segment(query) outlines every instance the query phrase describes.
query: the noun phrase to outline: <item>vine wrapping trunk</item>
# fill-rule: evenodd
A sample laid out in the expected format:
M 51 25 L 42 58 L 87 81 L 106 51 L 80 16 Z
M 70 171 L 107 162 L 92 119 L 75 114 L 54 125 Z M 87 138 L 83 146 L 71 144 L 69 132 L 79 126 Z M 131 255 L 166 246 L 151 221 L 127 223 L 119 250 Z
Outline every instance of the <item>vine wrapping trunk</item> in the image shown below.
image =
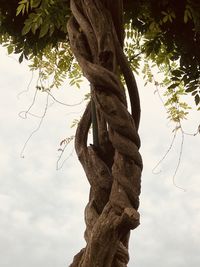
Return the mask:
M 85 234 L 86 246 L 75 257 L 70 267 L 126 267 L 129 261 L 128 246 L 130 231 L 139 225 L 139 212 L 138 214 L 142 161 L 139 151 L 140 143 L 138 132 L 140 116 L 140 106 L 138 92 L 135 80 L 122 49 L 123 37 L 123 9 L 122 0 L 71 0 L 72 15 L 67 24 L 71 48 L 85 76 L 89 80 L 92 89 L 91 96 L 95 107 L 98 131 L 98 147 L 93 145 L 87 145 L 87 137 L 91 122 L 91 100 L 88 105 L 77 128 L 75 143 L 76 152 L 91 186 L 89 200 L 85 210 L 86 229 Z M 124 87 L 120 80 L 120 74 L 123 75 L 127 86 L 131 104 L 132 114 L 128 113 L 125 91 Z

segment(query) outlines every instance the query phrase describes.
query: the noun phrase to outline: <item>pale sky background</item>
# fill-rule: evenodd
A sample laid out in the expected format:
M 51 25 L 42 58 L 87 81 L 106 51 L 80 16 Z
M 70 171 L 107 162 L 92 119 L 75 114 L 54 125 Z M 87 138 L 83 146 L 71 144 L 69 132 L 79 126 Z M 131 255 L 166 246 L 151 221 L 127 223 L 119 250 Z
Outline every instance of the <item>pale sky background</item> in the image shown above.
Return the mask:
M 73 118 L 78 119 L 84 106 L 69 107 L 55 103 L 49 106 L 47 113 L 38 132 L 32 136 L 24 152 L 24 158 L 19 157 L 22 149 L 31 132 L 37 128 L 40 119 L 30 116 L 26 119 L 19 118 L 19 112 L 27 110 L 31 104 L 35 91 L 36 75 L 29 87 L 29 91 L 19 95 L 22 91 L 26 90 L 31 78 L 31 73 L 25 64 L 20 64 L 12 57 L 7 56 L 5 50 L 0 49 L 0 121 L 1 125 L 0 146 L 0 267 L 67 267 L 71 262 L 73 257 L 84 245 L 83 233 L 85 228 L 83 216 L 84 208 L 88 199 L 88 182 L 74 153 L 65 163 L 61 170 L 56 170 L 56 162 L 59 155 L 58 150 L 60 141 L 74 133 L 74 129 L 70 128 Z M 169 148 L 172 138 L 172 126 L 167 120 L 167 115 L 157 95 L 153 86 L 143 86 L 143 82 L 139 81 L 142 109 L 142 118 L 140 132 L 142 143 L 141 151 L 144 162 L 144 169 L 142 179 L 142 189 L 140 210 L 141 216 L 141 225 L 132 233 L 130 245 L 130 267 L 200 267 L 200 177 L 199 173 L 200 159 L 199 155 L 200 143 L 200 134 L 195 137 L 185 136 L 183 152 L 181 164 L 175 179 L 176 184 L 186 190 L 186 192 L 174 186 L 172 178 L 177 165 L 180 150 L 181 138 L 179 134 L 171 151 L 158 169 L 161 174 L 153 175 L 152 170 Z M 78 103 L 87 88 L 78 89 L 70 87 L 66 82 L 62 88 L 52 92 L 57 99 L 68 104 Z M 40 115 L 44 112 L 46 100 L 46 94 L 39 93 L 31 112 Z M 200 122 L 199 113 L 193 112 L 191 117 L 184 124 L 185 131 L 195 132 Z M 72 146 L 68 146 L 62 160 L 69 156 L 72 150 Z

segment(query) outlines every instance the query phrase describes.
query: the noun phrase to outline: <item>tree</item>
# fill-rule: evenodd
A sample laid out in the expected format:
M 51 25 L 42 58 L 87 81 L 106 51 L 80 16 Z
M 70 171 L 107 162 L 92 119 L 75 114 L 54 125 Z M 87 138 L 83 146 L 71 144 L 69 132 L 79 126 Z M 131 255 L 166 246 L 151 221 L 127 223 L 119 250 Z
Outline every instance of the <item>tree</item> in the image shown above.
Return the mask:
M 139 225 L 139 212 L 138 214 L 142 161 L 139 151 L 140 143 L 138 132 L 140 117 L 140 104 L 137 86 L 131 68 L 139 71 L 139 60 L 149 61 L 144 66 L 144 71 L 150 81 L 149 63 L 154 62 L 161 69 L 165 75 L 164 85 L 167 85 L 168 102 L 170 118 L 178 123 L 186 116 L 188 106 L 180 101 L 181 94 L 190 92 L 194 95 L 196 104 L 199 104 L 200 53 L 198 48 L 200 39 L 199 31 L 200 19 L 200 4 L 196 1 L 158 1 L 86 0 L 51 0 L 38 0 L 2 1 L 0 5 L 1 43 L 7 47 L 9 53 L 20 53 L 19 62 L 25 58 L 32 61 L 32 69 L 42 69 L 43 73 L 42 79 L 53 73 L 55 78 L 52 86 L 60 84 L 66 73 L 70 73 L 76 57 L 85 77 L 89 80 L 91 87 L 91 98 L 77 128 L 75 143 L 76 152 L 84 169 L 91 187 L 90 191 L 89 202 L 85 210 L 86 229 L 85 234 L 86 246 L 74 258 L 73 263 L 69 266 L 107 266 L 127 266 L 129 258 L 128 251 L 128 243 L 130 231 Z M 94 130 L 94 140 L 93 145 L 87 145 L 87 137 L 91 122 Z M 131 107 L 131 114 L 127 108 L 127 103 L 124 86 L 127 86 Z M 42 64 L 47 60 L 54 65 Z M 76 78 L 79 74 L 78 70 L 72 78 Z

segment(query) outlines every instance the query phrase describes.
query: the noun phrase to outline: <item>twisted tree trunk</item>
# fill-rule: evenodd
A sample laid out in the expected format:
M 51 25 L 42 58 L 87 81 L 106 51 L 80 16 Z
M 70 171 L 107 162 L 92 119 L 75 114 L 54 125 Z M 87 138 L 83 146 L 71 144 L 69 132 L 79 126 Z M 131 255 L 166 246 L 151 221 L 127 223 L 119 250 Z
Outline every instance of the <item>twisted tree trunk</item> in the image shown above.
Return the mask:
M 142 160 L 138 151 L 140 144 L 138 129 L 140 117 L 140 108 L 138 92 L 135 80 L 122 49 L 123 41 L 123 0 L 71 0 L 72 15 L 67 26 L 72 50 L 83 71 L 85 76 L 91 84 L 93 109 L 91 109 L 91 101 L 88 105 L 77 128 L 75 146 L 78 157 L 84 169 L 91 187 L 90 191 L 89 202 L 86 207 L 85 212 L 86 229 L 85 234 L 86 246 L 75 257 L 70 267 L 126 267 L 129 261 L 128 246 L 130 230 L 136 228 L 139 224 L 139 215 L 137 211 L 139 204 L 140 185 L 142 166 Z M 87 136 L 91 124 L 92 110 L 95 114 L 98 139 L 97 145 L 87 145 Z M 125 90 L 120 80 L 120 74 L 124 75 L 130 98 L 132 114 L 128 113 Z

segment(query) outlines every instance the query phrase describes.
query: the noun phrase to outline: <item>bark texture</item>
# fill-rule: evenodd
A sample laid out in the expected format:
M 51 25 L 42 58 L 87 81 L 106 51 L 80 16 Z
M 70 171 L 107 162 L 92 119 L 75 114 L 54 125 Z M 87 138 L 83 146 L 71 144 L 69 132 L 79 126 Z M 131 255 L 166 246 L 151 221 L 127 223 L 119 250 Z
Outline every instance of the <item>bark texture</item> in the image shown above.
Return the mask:
M 92 99 L 88 105 L 77 128 L 75 143 L 76 152 L 90 184 L 90 192 L 89 201 L 85 209 L 85 215 L 86 229 L 85 234 L 86 246 L 74 258 L 70 267 L 126 267 L 129 261 L 128 246 L 130 231 L 139 225 L 139 215 L 138 211 L 142 165 L 142 160 L 139 153 L 140 141 L 138 134 L 140 115 L 140 108 L 138 92 L 135 80 L 123 51 L 123 11 L 122 0 L 71 0 L 72 15 L 68 22 L 68 30 L 71 48 L 83 71 L 84 76 L 88 79 L 91 85 L 91 95 Z M 96 112 L 96 123 L 98 138 L 97 146 L 87 144 L 87 138 L 92 118 L 92 110 Z M 132 114 L 128 113 L 125 92 L 119 73 L 123 75 L 129 92 Z M 95 105 L 95 109 L 90 107 Z

